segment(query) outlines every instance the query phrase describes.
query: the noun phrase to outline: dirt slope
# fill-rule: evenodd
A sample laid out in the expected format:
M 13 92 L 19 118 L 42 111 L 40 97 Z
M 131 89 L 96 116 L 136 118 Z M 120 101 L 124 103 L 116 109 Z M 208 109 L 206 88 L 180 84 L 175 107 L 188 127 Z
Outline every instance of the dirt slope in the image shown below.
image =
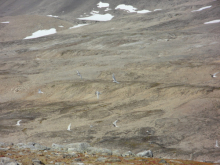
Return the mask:
M 58 0 L 51 2 L 47 0 L 29 2 L 24 4 L 24 0 L 8 1 L 0 1 L 0 22 L 10 21 L 10 23 L 0 23 L 0 82 L 0 139 L 4 142 L 36 142 L 48 145 L 55 143 L 88 142 L 92 145 L 124 151 L 130 150 L 137 152 L 147 149 L 151 149 L 156 157 L 215 161 L 220 159 L 220 149 L 215 146 L 216 140 L 220 140 L 220 135 L 218 131 L 220 126 L 220 108 L 219 98 L 220 94 L 219 77 L 213 78 L 209 75 L 220 70 L 219 46 L 220 32 L 219 23 L 211 24 L 203 24 L 206 22 L 220 19 L 220 2 L 207 0 L 203 1 L 159 1 L 112 1 L 106 1 L 113 10 L 107 12 L 115 16 L 111 21 L 103 22 L 81 21 L 77 19 L 81 14 L 89 13 L 93 10 L 99 10 L 101 14 L 108 13 L 101 9 L 96 8 L 99 1 L 92 0 L 76 1 Z M 139 10 L 151 10 L 152 12 L 144 14 L 131 13 L 113 9 L 118 5 L 123 3 L 134 6 Z M 22 39 L 38 30 L 56 28 L 57 33 L 39 38 L 28 40 Z M 89 25 L 80 28 L 68 29 L 79 23 L 88 23 Z M 112 77 L 113 72 L 119 83 L 112 83 Z M 196 12 L 191 12 L 206 6 L 212 7 Z M 98 100 L 95 94 L 96 90 L 102 92 Z M 112 123 L 118 119 L 118 127 L 113 127 Z M 72 126 L 71 131 L 66 130 L 70 122 Z M 15 125 L 18 120 L 22 120 L 20 126 Z M 81 73 L 82 79 L 77 75 L 76 70 Z M 48 17 L 50 13 L 58 18 Z M 43 93 L 39 94 L 37 89 L 41 89 Z M 158 11 L 154 9 L 163 9 Z

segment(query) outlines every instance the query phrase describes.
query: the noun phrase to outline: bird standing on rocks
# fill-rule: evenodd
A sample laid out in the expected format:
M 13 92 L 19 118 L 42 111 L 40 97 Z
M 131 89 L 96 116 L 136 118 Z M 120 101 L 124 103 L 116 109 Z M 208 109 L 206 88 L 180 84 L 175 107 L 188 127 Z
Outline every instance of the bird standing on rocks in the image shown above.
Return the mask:
M 217 72 L 213 74 L 210 74 L 212 78 L 218 77 L 216 75 L 220 72 Z
M 97 92 L 96 90 L 95 95 L 97 95 L 97 99 L 99 99 L 99 95 L 101 94 L 98 90 Z
M 118 127 L 116 123 L 117 123 L 118 120 L 117 120 L 113 122 L 114 127 Z
M 19 120 L 19 122 L 18 120 L 16 125 L 19 126 L 20 126 L 20 122 L 23 120 Z
M 77 70 L 77 74 L 82 80 L 82 77 L 79 71 L 77 69 L 76 72 Z
M 114 74 L 113 72 L 112 77 L 114 83 L 118 83 L 120 82 L 116 81 Z
M 39 95 L 41 93 L 43 93 L 40 88 L 38 91 Z
M 67 130 L 70 131 L 71 124 L 71 122 L 68 126 Z

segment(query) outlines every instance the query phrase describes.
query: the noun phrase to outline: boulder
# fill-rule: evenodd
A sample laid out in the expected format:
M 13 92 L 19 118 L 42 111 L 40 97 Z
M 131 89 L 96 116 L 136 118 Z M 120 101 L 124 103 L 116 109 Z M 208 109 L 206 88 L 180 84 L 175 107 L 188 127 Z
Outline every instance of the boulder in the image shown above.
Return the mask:
M 108 149 L 103 148 L 89 147 L 88 146 L 87 151 L 89 154 L 93 154 L 108 155 L 112 155 L 112 151 Z
M 128 151 L 124 153 L 123 152 L 122 157 L 126 157 L 135 156 L 131 151 Z
M 7 157 L 0 157 L 0 165 L 18 165 L 18 163 L 14 160 Z
M 135 155 L 138 157 L 144 157 L 149 158 L 153 157 L 153 154 L 151 150 L 146 150 L 141 152 L 140 152 Z

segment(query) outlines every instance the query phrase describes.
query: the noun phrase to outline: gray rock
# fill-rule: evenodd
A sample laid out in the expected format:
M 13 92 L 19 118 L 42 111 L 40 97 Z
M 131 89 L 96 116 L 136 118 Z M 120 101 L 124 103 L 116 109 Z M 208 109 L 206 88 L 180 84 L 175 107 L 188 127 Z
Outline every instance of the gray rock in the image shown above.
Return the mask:
M 61 149 L 62 147 L 62 149 L 66 147 L 63 145 L 61 145 L 53 143 L 52 146 L 53 149 Z
M 20 149 L 25 148 L 30 148 L 32 150 L 49 150 L 50 148 L 43 146 L 37 143 L 30 142 L 26 144 L 22 143 L 18 143 L 16 146 Z
M 14 160 L 7 157 L 0 157 L 0 165 L 18 165 L 18 163 Z
M 95 161 L 102 162 L 104 162 L 108 159 L 105 157 L 100 157 Z
M 71 163 L 71 165 L 84 165 L 84 163 L 81 163 L 77 162 L 75 163 Z
M 33 159 L 32 161 L 32 165 L 43 165 L 43 164 L 40 160 L 36 159 Z
M 75 158 L 74 160 L 78 162 L 79 161 L 83 161 L 79 158 Z
M 103 148 L 89 147 L 88 146 L 87 151 L 89 154 L 93 154 L 108 155 L 112 155 L 112 151 L 108 149 Z
M 141 152 L 140 152 L 135 155 L 138 157 L 144 157 L 149 158 L 153 157 L 153 154 L 151 150 L 146 150 Z
M 159 163 L 165 163 L 163 164 L 167 163 L 166 160 L 162 159 L 162 161 L 161 159 Z
M 88 147 L 89 147 L 91 146 L 87 143 L 72 143 L 65 146 L 68 148 L 75 148 L 76 150 L 75 151 L 82 153 L 86 151 Z M 69 152 L 69 149 L 68 150 Z
M 68 153 L 75 152 L 77 152 L 77 149 L 75 148 L 68 148 Z
M 66 165 L 66 163 L 62 162 L 56 162 L 55 165 Z
M 77 157 L 77 154 L 76 153 L 66 154 L 67 153 L 63 154 L 63 158 L 70 158 Z
M 128 151 L 124 153 L 123 152 L 122 157 L 126 157 L 135 156 L 131 151 Z
M 10 148 L 0 148 L 0 151 L 6 151 Z
M 120 152 L 118 150 L 114 150 L 113 152 L 112 150 L 112 155 L 121 156 Z

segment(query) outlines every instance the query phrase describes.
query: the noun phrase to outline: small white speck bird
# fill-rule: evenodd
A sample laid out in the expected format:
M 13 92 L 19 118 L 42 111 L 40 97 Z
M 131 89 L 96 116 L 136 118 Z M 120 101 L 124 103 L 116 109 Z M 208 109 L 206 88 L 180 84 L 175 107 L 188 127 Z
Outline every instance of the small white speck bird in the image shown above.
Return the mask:
M 95 95 L 97 95 L 97 99 L 99 99 L 99 95 L 101 94 L 98 90 L 97 92 L 96 90 Z
M 18 120 L 16 125 L 19 126 L 20 126 L 20 122 L 23 120 L 19 120 L 19 122 Z
M 70 131 L 71 124 L 71 122 L 68 126 L 67 130 Z
M 114 74 L 113 72 L 112 77 L 114 83 L 118 83 L 120 82 L 116 81 Z
M 216 142 L 215 147 L 219 147 L 218 144 L 218 140 L 216 140 Z
M 113 126 L 116 127 L 118 127 L 116 123 L 117 123 L 118 120 L 117 120 L 113 122 Z
M 79 71 L 77 69 L 76 71 L 78 76 L 82 79 L 82 77 Z
M 43 93 L 40 88 L 38 91 L 39 95 L 41 93 Z
M 216 75 L 220 72 L 217 72 L 213 74 L 210 74 L 212 78 L 218 77 Z

